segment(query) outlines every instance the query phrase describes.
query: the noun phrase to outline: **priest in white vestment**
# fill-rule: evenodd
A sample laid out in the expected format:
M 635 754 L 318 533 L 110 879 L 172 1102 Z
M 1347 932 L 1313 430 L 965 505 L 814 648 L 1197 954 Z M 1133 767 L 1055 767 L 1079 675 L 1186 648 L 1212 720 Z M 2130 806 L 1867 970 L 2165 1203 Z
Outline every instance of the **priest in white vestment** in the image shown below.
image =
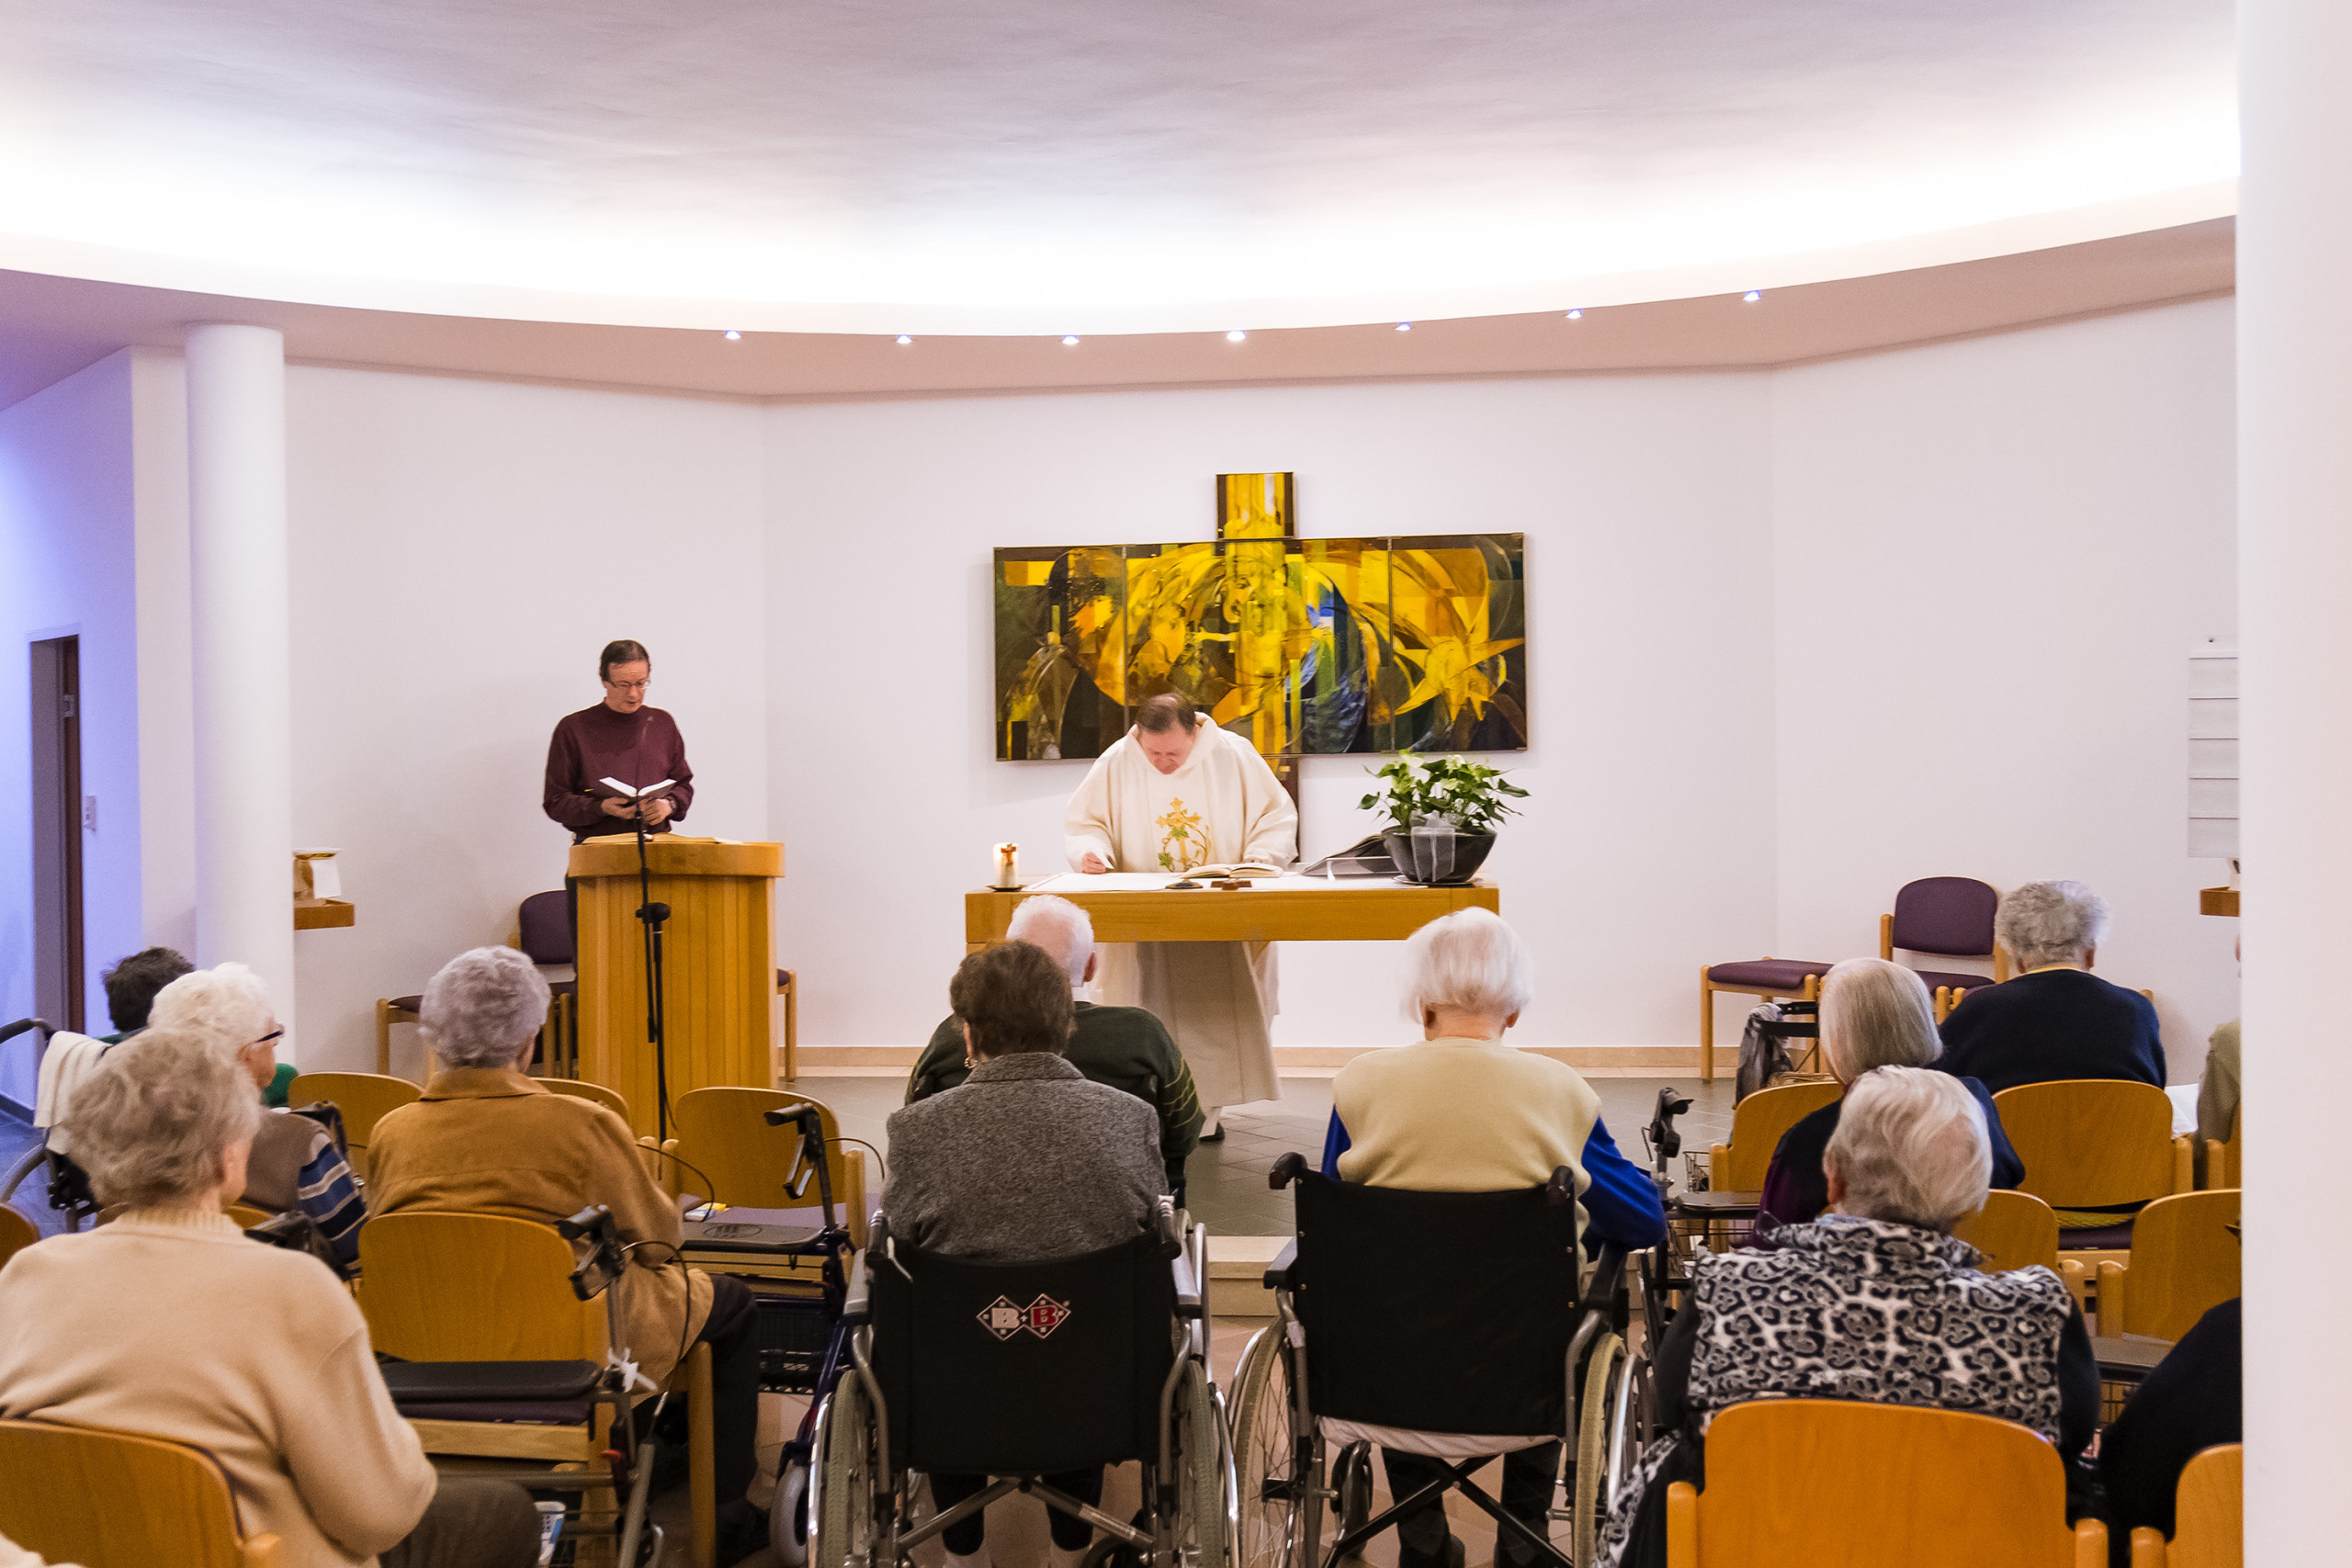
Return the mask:
M 1101 754 L 1065 813 L 1069 863 L 1080 872 L 1165 872 L 1174 876 L 1204 865 L 1260 862 L 1286 871 L 1296 859 L 1297 811 L 1272 769 L 1247 740 L 1217 727 L 1182 697 L 1167 694 L 1143 704 L 1136 728 Z M 1271 1049 L 1270 1021 L 1277 1010 L 1275 950 L 1267 942 L 1151 942 L 1102 946 L 1094 995 L 1102 1004 L 1143 1006 L 1165 1022 L 1191 1068 L 1206 1119 L 1204 1135 L 1215 1135 L 1221 1108 L 1281 1097 Z

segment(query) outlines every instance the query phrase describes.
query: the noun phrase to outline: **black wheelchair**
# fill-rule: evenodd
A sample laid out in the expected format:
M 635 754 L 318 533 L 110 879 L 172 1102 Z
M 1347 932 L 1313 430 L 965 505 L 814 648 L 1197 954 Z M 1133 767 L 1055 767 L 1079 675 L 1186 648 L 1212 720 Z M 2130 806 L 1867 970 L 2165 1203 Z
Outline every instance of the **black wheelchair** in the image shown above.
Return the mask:
M 1247 1345 L 1230 1394 L 1238 1498 L 1236 1568 L 1327 1568 L 1354 1555 L 1379 1532 L 1458 1489 L 1536 1564 L 1577 1568 L 1591 1562 L 1611 1495 L 1638 1461 L 1632 1374 L 1624 1345 L 1630 1302 L 1623 1252 L 1610 1247 L 1582 1279 L 1572 1171 L 1561 1167 L 1545 1187 L 1483 1194 L 1410 1191 L 1329 1181 L 1292 1153 L 1275 1164 L 1272 1186 L 1296 1185 L 1297 1236 L 1265 1273 L 1278 1318 Z M 1548 1518 L 1573 1520 L 1573 1552 L 1565 1554 L 1470 1479 L 1493 1452 L 1535 1448 L 1560 1438 L 1568 1473 L 1549 1479 L 1547 1500 L 1566 1487 L 1571 1506 L 1545 1507 Z M 1373 1446 L 1434 1458 L 1435 1478 L 1374 1516 L 1371 1461 Z M 1460 1460 L 1464 1435 L 1497 1437 L 1487 1455 Z M 1325 1504 L 1334 1510 L 1335 1539 L 1324 1544 Z
M 1158 1234 L 1074 1258 L 1031 1264 L 983 1264 L 930 1253 L 893 1241 L 880 1214 L 854 1266 L 844 1314 L 854 1361 L 817 1409 L 809 1513 L 817 1521 L 810 1551 L 817 1568 L 902 1568 L 913 1549 L 1017 1490 L 1096 1529 L 1086 1568 L 1224 1568 L 1234 1491 L 1222 1412 L 1209 1379 L 1204 1290 L 1204 1235 L 1198 1226 L 1179 1227 L 1171 1203 L 1162 1199 Z M 1129 1523 L 1048 1484 L 1047 1476 L 1140 1461 L 1142 1508 Z M 976 1494 L 919 1519 L 917 1476 L 935 1473 L 995 1477 Z

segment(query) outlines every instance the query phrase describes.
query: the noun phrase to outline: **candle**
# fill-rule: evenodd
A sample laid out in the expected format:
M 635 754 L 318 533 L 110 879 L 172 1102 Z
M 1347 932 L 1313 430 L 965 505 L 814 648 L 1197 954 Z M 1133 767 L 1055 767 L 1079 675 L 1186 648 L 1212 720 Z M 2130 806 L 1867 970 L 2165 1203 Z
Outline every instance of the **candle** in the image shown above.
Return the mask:
M 994 878 L 992 886 L 1001 888 L 1011 888 L 1018 886 L 1017 863 L 1017 843 L 999 843 L 994 848 Z

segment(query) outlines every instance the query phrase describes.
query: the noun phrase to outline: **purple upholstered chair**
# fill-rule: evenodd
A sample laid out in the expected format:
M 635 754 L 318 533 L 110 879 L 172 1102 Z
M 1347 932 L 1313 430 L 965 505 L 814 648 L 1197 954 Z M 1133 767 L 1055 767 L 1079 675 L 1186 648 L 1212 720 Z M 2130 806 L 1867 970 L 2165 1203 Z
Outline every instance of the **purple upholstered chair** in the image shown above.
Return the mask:
M 1999 949 L 1993 934 L 1999 893 L 1988 885 L 1972 878 L 1943 876 L 1910 882 L 1898 892 L 1894 913 L 1882 916 L 1882 958 L 1893 962 L 1898 950 L 1932 957 L 1991 958 L 1995 971 L 1989 980 L 1983 974 L 1917 970 L 1934 997 L 1936 1021 L 1939 1023 L 1968 990 L 2008 978 L 2007 954 Z
M 1977 974 L 1918 971 L 1934 998 L 1938 1023 L 1970 988 L 2007 978 L 2007 954 L 1997 952 L 1992 931 L 1999 893 L 1980 880 L 1960 877 L 1934 877 L 1910 882 L 1898 892 L 1894 912 L 1882 917 L 1882 957 L 1893 961 L 1896 950 L 1944 957 L 1992 957 L 1996 970 L 1991 979 Z M 1701 998 L 1702 1079 L 1713 1079 L 1713 996 L 1721 990 L 1766 998 L 1814 1000 L 1832 963 L 1767 958 L 1702 966 Z
M 576 964 L 576 948 L 566 892 L 559 890 L 529 896 L 518 908 L 518 946 L 534 964 L 541 966 Z M 541 1070 L 546 1076 L 578 1077 L 576 1014 L 578 985 L 575 979 L 549 982 L 551 1004 L 537 1054 Z

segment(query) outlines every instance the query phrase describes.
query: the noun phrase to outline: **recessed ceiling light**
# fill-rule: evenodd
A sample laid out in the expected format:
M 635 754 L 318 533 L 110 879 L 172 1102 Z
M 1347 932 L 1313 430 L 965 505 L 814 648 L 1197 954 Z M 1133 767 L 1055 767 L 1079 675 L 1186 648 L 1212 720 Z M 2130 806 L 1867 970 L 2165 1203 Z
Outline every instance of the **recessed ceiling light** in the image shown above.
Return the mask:
M 1244 330 L 1228 330 L 1225 334 L 1227 342 L 1233 343 L 1239 343 L 1246 340 L 1247 333 Z
M 1407 321 L 1396 323 L 1395 328 L 1396 332 L 1403 333 L 1411 332 L 1413 323 Z
M 911 344 L 914 340 L 908 334 L 901 333 L 897 336 L 896 341 L 898 344 L 902 345 Z
M 1742 296 L 1744 302 L 1758 302 L 1762 296 L 1760 290 L 1750 289 Z
M 1566 319 L 1572 321 L 1581 320 L 1584 312 L 1579 307 L 1578 309 L 1572 309 L 1566 312 Z
M 1064 346 L 1077 346 L 1081 340 L 1076 334 L 1069 334 L 1062 337 L 1061 342 Z
M 724 332 L 723 335 L 726 340 L 730 342 L 741 341 L 741 334 L 740 331 L 734 329 L 729 329 Z

